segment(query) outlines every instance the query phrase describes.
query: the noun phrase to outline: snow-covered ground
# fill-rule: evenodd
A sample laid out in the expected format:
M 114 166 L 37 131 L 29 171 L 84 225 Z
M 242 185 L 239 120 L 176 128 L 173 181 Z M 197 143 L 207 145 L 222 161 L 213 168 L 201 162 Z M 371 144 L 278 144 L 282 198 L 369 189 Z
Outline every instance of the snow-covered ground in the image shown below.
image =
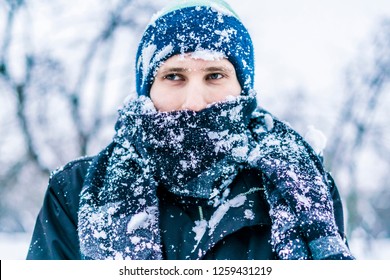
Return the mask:
M 357 259 L 370 260 L 390 260 L 390 239 L 381 239 L 373 240 L 368 244 L 362 240 L 354 239 L 349 242 L 349 246 Z
M 0 233 L 0 259 L 5 260 L 21 260 L 25 259 L 31 236 L 31 234 L 19 233 Z M 361 240 L 356 239 L 350 241 L 350 247 L 357 259 L 364 260 L 390 260 L 390 239 L 385 239 L 373 240 L 369 247 Z
M 30 234 L 22 233 L 0 233 L 0 260 L 22 260 L 26 258 L 28 247 L 30 242 L 31 236 Z

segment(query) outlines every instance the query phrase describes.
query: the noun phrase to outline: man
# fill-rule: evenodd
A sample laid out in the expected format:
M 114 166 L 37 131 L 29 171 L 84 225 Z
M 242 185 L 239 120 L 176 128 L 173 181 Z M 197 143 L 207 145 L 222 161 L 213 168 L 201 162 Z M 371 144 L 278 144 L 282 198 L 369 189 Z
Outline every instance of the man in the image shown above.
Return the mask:
M 120 110 L 115 135 L 111 144 L 96 156 L 72 162 L 52 175 L 43 206 L 38 218 L 27 259 L 354 259 L 344 241 L 342 205 L 336 187 L 312 148 L 293 130 L 257 106 L 254 88 L 254 58 L 252 42 L 247 30 L 232 9 L 223 1 L 178 1 L 158 14 L 146 28 L 137 51 L 136 80 L 137 98 L 132 99 Z

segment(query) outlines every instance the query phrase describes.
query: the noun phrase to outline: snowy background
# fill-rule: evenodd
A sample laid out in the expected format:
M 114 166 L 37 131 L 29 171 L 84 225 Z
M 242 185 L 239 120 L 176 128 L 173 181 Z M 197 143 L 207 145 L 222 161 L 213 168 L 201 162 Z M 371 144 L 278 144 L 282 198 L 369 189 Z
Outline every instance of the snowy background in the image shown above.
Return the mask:
M 107 144 L 111 138 L 117 109 L 126 97 L 132 94 L 134 53 L 141 33 L 150 17 L 167 1 L 135 0 L 94 0 L 76 1 L 54 0 L 0 0 L 0 259 L 21 259 L 25 258 L 36 216 L 40 208 L 50 172 L 74 158 L 97 152 Z M 232 0 L 228 1 L 247 26 L 253 38 L 256 57 L 256 88 L 259 93 L 259 103 L 304 134 L 310 125 L 320 129 L 326 135 L 325 164 L 335 178 L 344 202 L 350 247 L 359 259 L 390 259 L 390 180 L 387 173 L 390 168 L 390 86 L 390 0 L 332 0 L 324 1 L 302 0 Z

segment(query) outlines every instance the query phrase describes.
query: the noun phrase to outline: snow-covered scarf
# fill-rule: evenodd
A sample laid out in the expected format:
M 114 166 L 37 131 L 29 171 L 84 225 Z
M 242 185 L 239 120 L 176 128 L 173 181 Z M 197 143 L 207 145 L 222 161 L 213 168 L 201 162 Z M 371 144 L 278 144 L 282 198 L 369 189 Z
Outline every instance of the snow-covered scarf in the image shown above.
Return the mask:
M 271 244 L 280 259 L 354 259 L 338 232 L 334 216 L 333 203 L 329 190 L 328 179 L 329 174 L 324 170 L 321 160 L 315 153 L 311 146 L 296 132 L 292 128 L 265 112 L 254 112 L 249 129 L 253 132 L 254 142 L 254 147 L 251 151 L 248 160 L 249 165 L 261 171 L 264 177 L 265 191 L 270 208 L 270 216 L 272 221 Z
M 188 111 L 161 113 L 156 111 L 149 97 L 141 97 L 129 102 L 121 112 L 116 127 L 117 132 L 113 142 L 95 158 L 90 167 L 81 193 L 78 225 L 81 254 L 86 259 L 162 259 L 157 191 L 158 185 L 177 195 L 208 198 L 213 205 L 219 204 L 224 191 L 242 167 L 258 168 L 264 175 L 267 198 L 270 205 L 270 215 L 273 223 L 271 242 L 274 250 L 281 259 L 327 259 L 331 258 L 346 259 L 353 258 L 338 233 L 333 213 L 333 206 L 327 182 L 326 173 L 314 152 L 296 132 L 264 111 L 258 109 L 253 113 L 255 102 L 254 93 L 213 105 L 197 113 Z

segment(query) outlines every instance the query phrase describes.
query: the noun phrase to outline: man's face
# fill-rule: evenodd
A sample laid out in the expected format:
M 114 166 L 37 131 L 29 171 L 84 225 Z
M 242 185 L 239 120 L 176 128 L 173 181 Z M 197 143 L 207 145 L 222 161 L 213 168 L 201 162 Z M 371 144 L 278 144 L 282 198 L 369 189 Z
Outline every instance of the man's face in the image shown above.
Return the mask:
M 241 92 L 241 87 L 238 81 L 234 67 L 227 59 L 213 60 L 205 60 L 191 57 L 190 55 L 175 55 L 166 60 L 158 70 L 154 81 L 150 91 L 150 97 L 158 111 L 164 111 L 187 110 L 199 111 L 205 108 L 209 104 L 225 100 L 229 96 L 238 96 Z

